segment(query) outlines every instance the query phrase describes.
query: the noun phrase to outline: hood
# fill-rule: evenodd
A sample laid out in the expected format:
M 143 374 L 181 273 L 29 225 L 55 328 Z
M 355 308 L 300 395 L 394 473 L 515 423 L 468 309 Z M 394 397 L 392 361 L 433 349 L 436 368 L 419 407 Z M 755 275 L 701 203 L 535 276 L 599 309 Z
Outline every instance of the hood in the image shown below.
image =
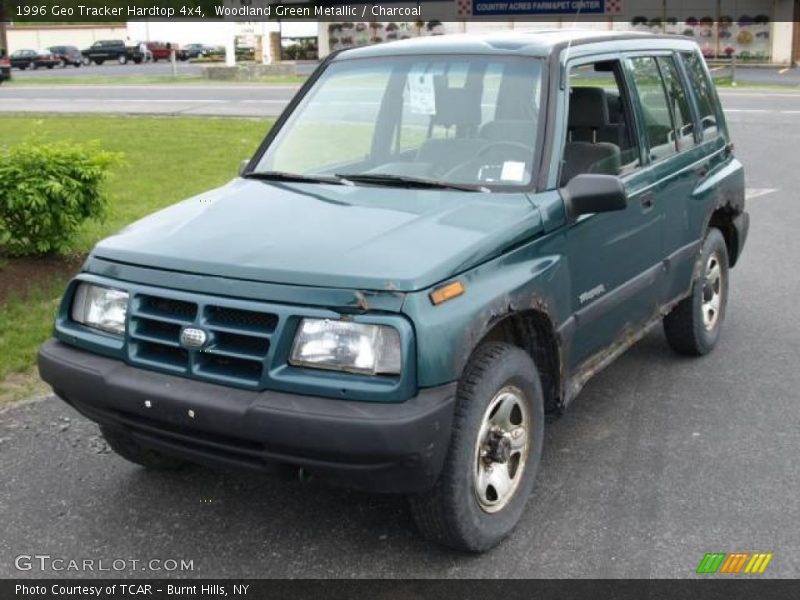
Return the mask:
M 236 179 L 229 184 L 154 213 L 99 243 L 92 252 L 94 257 L 148 267 L 274 283 L 370 290 L 413 291 L 429 287 L 503 252 L 507 248 L 537 234 L 542 226 L 539 212 L 523 194 L 489 194 L 443 190 L 282 183 Z

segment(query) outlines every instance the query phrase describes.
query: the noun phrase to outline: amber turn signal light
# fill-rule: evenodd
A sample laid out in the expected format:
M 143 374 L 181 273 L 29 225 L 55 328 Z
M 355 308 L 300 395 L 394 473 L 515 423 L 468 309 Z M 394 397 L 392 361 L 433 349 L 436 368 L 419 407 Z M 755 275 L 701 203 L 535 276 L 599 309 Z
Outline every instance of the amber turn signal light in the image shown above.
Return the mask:
M 460 282 L 456 281 L 437 288 L 430 293 L 431 302 L 435 305 L 440 304 L 458 296 L 462 295 L 465 291 L 464 285 Z

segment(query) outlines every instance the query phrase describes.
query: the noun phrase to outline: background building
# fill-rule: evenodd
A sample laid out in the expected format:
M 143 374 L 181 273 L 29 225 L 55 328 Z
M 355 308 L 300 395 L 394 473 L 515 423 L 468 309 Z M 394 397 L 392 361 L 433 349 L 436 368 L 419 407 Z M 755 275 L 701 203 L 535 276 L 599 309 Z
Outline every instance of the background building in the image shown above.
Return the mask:
M 740 61 L 786 65 L 800 60 L 800 0 L 635 0 L 600 0 L 601 12 L 589 15 L 559 14 L 537 15 L 534 22 L 530 16 L 512 12 L 493 12 L 491 17 L 476 15 L 480 2 L 476 0 L 443 0 L 435 3 L 435 13 L 442 16 L 441 20 L 417 23 L 319 23 L 319 47 L 321 56 L 341 48 L 423 35 L 464 32 L 483 32 L 493 30 L 529 30 L 578 27 L 605 30 L 638 30 L 681 34 L 695 37 L 707 57 L 724 59 L 734 56 Z

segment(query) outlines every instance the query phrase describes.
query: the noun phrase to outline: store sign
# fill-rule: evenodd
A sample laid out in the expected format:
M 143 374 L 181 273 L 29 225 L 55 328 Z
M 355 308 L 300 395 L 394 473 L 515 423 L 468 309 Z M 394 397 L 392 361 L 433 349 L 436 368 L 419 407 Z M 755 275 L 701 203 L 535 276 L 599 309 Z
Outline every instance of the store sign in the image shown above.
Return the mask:
M 509 1 L 505 2 L 492 0 L 456 0 L 457 16 L 462 17 L 503 16 L 526 15 L 530 16 L 543 15 L 620 15 L 623 10 L 623 0 L 551 0 Z

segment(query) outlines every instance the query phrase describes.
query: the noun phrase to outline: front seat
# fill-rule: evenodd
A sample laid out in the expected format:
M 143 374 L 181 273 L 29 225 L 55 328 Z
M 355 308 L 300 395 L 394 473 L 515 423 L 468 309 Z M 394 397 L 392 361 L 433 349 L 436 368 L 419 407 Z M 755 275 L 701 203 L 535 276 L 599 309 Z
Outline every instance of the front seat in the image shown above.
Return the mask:
M 568 138 L 565 146 L 561 177 L 561 186 L 565 184 L 576 175 L 584 173 L 593 173 L 617 175 L 621 167 L 621 151 L 619 145 L 600 139 L 612 137 L 608 103 L 604 89 L 597 87 L 577 87 L 571 89 L 568 122 Z
M 595 143 L 585 142 L 567 142 L 564 151 L 564 161 L 562 166 L 561 183 L 562 187 L 577 174 L 590 173 L 616 175 L 620 173 L 621 163 L 621 152 L 617 145 L 604 142 Z

